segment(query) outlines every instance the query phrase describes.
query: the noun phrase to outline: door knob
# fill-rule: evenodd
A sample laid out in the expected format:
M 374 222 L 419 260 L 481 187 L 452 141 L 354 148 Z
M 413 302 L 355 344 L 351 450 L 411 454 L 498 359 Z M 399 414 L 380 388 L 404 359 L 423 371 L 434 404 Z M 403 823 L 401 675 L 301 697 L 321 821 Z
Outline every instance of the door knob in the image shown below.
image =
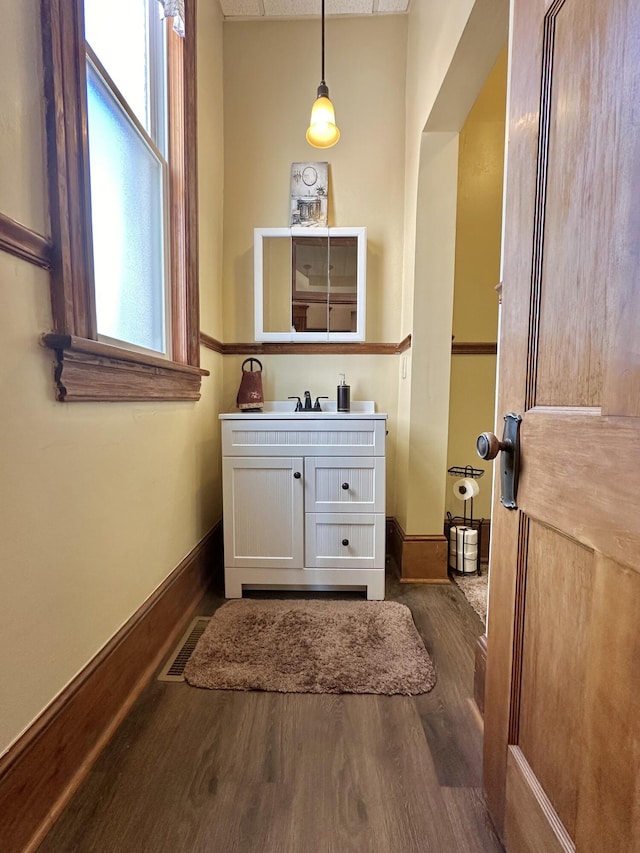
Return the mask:
M 300 479 L 301 477 L 301 473 L 297 471 L 293 475 L 295 479 Z
M 519 431 L 520 424 L 522 419 L 520 415 L 510 413 L 504 416 L 505 424 L 501 441 L 494 433 L 484 432 L 477 438 L 476 449 L 479 456 L 484 459 L 493 459 L 501 452 L 500 466 L 501 480 L 501 503 L 508 509 L 517 509 L 516 501 L 520 462 Z
M 348 490 L 349 488 L 349 483 L 346 483 L 346 482 L 342 484 L 342 489 L 344 490 Z
M 344 546 L 348 546 L 349 544 L 349 540 L 345 538 L 343 539 L 342 540 L 342 545 Z
M 505 451 L 509 452 L 513 449 L 509 441 L 502 441 L 494 434 L 490 432 L 483 432 L 478 438 L 476 444 L 477 454 L 482 458 L 488 460 L 494 459 L 500 451 Z

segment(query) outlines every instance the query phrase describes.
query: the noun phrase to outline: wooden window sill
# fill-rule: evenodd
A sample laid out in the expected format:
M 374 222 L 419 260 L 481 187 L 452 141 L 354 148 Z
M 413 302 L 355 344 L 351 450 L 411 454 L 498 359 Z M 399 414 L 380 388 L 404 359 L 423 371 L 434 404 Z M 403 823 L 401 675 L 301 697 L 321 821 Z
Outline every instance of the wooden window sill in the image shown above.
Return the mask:
M 161 401 L 198 400 L 200 396 L 201 377 L 210 374 L 205 369 L 119 348 L 112 345 L 70 335 L 51 333 L 42 336 L 43 345 L 55 351 L 57 360 L 55 374 L 58 400 L 62 402 L 103 401 Z

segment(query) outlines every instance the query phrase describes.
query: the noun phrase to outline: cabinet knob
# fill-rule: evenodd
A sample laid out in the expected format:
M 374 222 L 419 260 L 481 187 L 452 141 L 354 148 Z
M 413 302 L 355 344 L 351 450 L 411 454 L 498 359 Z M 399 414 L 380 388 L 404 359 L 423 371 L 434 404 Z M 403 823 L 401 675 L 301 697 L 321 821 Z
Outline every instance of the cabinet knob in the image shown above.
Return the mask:
M 293 475 L 295 479 L 300 479 L 301 477 L 301 473 L 297 471 Z
M 346 539 L 342 539 L 342 545 L 344 546 L 348 546 L 349 544 L 349 540 L 345 538 Z
M 342 489 L 344 490 L 348 490 L 349 488 L 349 483 L 346 483 L 346 482 L 342 484 Z

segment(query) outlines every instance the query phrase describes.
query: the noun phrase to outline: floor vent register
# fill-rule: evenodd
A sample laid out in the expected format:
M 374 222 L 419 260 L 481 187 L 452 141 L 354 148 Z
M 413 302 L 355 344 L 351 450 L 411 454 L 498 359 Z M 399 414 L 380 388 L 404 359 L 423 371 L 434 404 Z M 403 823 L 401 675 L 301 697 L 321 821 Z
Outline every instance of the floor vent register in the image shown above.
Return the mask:
M 210 617 L 196 617 L 191 623 L 182 637 L 158 676 L 158 681 L 180 682 L 184 681 L 184 670 L 189 659 L 198 641 L 207 627 Z

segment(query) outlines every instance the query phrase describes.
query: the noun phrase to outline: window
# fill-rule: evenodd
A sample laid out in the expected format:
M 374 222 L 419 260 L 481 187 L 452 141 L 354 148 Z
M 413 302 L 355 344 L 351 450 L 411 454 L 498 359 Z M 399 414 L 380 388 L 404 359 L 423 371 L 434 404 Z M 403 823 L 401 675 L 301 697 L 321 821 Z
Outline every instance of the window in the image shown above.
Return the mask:
M 171 302 L 165 287 L 169 265 L 167 256 L 168 184 L 165 95 L 166 67 L 164 29 L 157 0 L 129 0 L 125 26 L 111 3 L 100 0 L 84 0 L 87 86 L 87 106 L 92 239 L 97 330 L 99 339 L 170 355 L 170 314 L 164 307 Z
M 198 399 L 203 371 L 199 367 L 195 142 L 195 38 L 192 2 L 186 1 L 186 38 L 181 38 L 161 15 L 158 0 L 128 0 L 126 16 L 119 4 L 96 0 L 42 0 L 45 78 L 52 232 L 55 254 L 52 284 L 54 331 L 42 340 L 57 353 L 57 397 L 64 401 L 95 400 Z

